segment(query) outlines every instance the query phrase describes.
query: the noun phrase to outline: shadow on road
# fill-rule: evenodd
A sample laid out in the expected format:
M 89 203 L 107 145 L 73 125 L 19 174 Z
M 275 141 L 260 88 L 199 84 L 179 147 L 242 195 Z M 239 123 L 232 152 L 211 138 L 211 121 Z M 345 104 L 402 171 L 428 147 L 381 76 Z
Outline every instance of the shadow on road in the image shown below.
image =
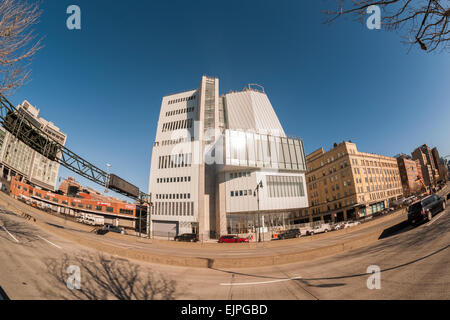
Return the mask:
M 409 221 L 404 221 L 400 223 L 389 228 L 384 230 L 378 239 L 380 240 L 383 239 L 399 234 L 406 232 L 412 229 L 411 225 L 407 222 Z
M 332 280 L 343 279 L 367 276 L 368 273 L 359 273 L 357 274 L 328 277 L 308 278 L 292 279 L 305 284 L 309 286 L 320 287 L 334 287 L 343 286 L 346 285 L 341 283 L 329 284 L 313 285 L 308 282 L 309 281 Z M 447 245 L 431 253 L 420 258 L 416 259 L 410 261 L 399 265 L 384 269 L 380 271 L 381 273 L 405 267 L 416 263 L 424 260 L 440 253 L 448 249 L 450 245 Z M 211 270 L 215 270 L 221 272 L 230 274 L 256 278 L 282 280 L 287 278 L 285 277 L 279 277 L 251 274 L 219 269 L 211 268 Z
M 25 223 L 18 222 L 8 219 L 2 219 L 3 226 L 13 235 L 20 240 L 21 244 L 27 246 L 34 241 L 39 240 L 37 231 L 33 228 Z M 9 241 L 14 241 L 7 235 L 3 236 L 0 232 L 0 236 Z
M 108 300 L 112 299 L 125 300 L 171 300 L 175 299 L 176 289 L 176 282 L 173 280 L 168 280 L 163 276 L 147 268 L 143 269 L 138 265 L 133 263 L 128 260 L 105 255 L 100 253 L 96 255 L 86 253 L 75 257 L 70 257 L 66 254 L 60 260 L 52 259 L 48 260 L 46 264 L 49 273 L 57 283 L 62 284 L 69 295 L 76 299 L 87 300 Z M 79 267 L 80 273 L 80 289 L 69 289 L 66 284 L 71 274 L 68 273 L 68 267 L 73 266 Z M 62 295 L 61 298 L 65 299 L 68 295 Z
M 447 245 L 442 248 L 435 251 L 427 255 L 420 258 L 416 259 L 410 261 L 399 265 L 384 269 L 380 270 L 381 273 L 385 272 L 390 271 L 408 266 L 424 260 L 442 252 L 446 250 L 450 247 L 450 245 Z M 316 278 L 307 278 L 303 279 L 303 278 L 300 280 L 332 280 L 341 279 L 352 278 L 356 277 L 367 276 L 367 273 L 360 273 L 358 274 L 349 275 L 341 276 L 328 277 Z
M 0 300 L 10 300 L 9 298 L 5 292 L 0 285 Z

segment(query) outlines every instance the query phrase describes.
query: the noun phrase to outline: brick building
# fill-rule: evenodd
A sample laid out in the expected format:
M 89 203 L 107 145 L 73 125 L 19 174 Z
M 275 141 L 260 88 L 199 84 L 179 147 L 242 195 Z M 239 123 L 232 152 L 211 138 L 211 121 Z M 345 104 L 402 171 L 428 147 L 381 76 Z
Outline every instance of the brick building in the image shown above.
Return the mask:
M 367 216 L 380 211 L 389 206 L 389 202 L 402 198 L 403 191 L 397 161 L 393 158 L 369 153 L 359 152 L 355 144 L 351 142 L 343 142 L 339 144 L 335 144 L 333 148 L 326 153 L 322 147 L 306 157 L 307 165 L 307 184 L 310 207 L 307 212 L 311 221 L 318 221 L 333 222 L 354 219 Z

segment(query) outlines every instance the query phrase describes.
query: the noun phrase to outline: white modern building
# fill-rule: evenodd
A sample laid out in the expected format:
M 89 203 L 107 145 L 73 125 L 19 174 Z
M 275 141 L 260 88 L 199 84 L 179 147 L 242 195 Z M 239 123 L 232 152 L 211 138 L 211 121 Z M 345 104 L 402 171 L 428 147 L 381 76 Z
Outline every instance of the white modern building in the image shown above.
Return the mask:
M 20 181 L 26 181 L 45 189 L 53 191 L 56 190 L 56 186 L 59 168 L 59 163 L 52 161 L 35 151 L 30 147 L 20 141 L 13 135 L 1 127 L 0 136 L 0 167 L 2 180 L 10 181 L 12 176 L 18 177 Z M 50 138 L 64 146 L 67 136 L 57 127 L 52 123 L 40 117 L 40 110 L 36 108 L 27 101 L 17 106 L 17 110 L 29 120 L 42 130 L 47 133 Z
M 219 95 L 219 79 L 203 76 L 200 85 L 197 89 L 170 95 L 163 97 L 152 155 L 149 188 L 154 204 L 151 210 L 151 227 L 153 236 L 165 237 L 183 233 L 198 233 L 202 240 L 218 237 L 227 234 L 255 234 L 287 225 L 301 209 L 308 207 L 308 199 L 305 180 L 306 164 L 303 143 L 300 139 L 287 137 L 263 88 L 255 85 L 250 85 L 242 91 Z

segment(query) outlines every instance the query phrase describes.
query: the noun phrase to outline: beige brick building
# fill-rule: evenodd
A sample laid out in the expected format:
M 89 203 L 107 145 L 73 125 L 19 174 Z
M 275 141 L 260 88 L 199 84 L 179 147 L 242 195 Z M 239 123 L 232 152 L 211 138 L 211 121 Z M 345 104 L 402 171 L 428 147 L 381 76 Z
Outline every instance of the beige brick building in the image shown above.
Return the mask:
M 52 161 L 43 156 L 2 128 L 0 135 L 0 175 L 3 181 L 10 181 L 13 176 L 17 177 L 19 181 L 27 182 L 45 189 L 55 191 L 60 164 L 58 162 Z M 66 134 L 62 132 L 53 123 L 46 120 L 40 116 L 40 110 L 34 107 L 26 100 L 17 106 L 17 111 L 36 126 L 46 133 L 53 140 L 64 146 L 67 138 Z
M 308 195 L 310 207 L 301 214 L 310 221 L 316 221 L 335 222 L 354 219 L 367 216 L 380 211 L 389 206 L 390 201 L 396 200 L 402 196 L 402 186 L 397 162 L 395 158 L 388 157 L 369 153 L 359 152 L 355 144 L 351 142 L 343 142 L 334 145 L 333 149 L 326 152 L 321 148 L 315 151 L 306 157 L 308 171 L 307 176 Z

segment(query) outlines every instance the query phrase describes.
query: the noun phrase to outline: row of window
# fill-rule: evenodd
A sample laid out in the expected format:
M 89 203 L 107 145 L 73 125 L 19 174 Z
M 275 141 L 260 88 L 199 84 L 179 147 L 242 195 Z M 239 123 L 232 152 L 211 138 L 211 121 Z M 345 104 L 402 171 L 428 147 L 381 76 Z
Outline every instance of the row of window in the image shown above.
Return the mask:
M 53 132 L 53 131 L 46 128 L 45 131 L 48 135 L 49 135 L 55 140 L 63 144 L 64 143 L 65 137 L 61 134 L 57 134 Z
M 190 153 L 188 154 L 181 154 L 177 155 L 161 156 L 159 158 L 158 169 L 176 168 L 181 167 L 190 167 L 192 162 L 192 154 Z
M 340 164 L 340 169 L 343 169 L 349 166 L 346 160 Z M 336 172 L 337 172 L 337 170 L 336 166 L 332 168 L 329 168 L 328 170 L 328 174 L 332 174 Z M 314 175 L 308 177 L 308 182 L 311 182 L 316 180 L 316 176 Z M 322 176 L 324 177 L 326 176 L 326 172 L 324 171 L 322 171 Z M 320 180 L 320 177 L 319 178 Z
M 387 176 L 388 175 L 394 175 L 399 172 L 395 170 L 389 169 L 369 168 L 354 168 L 354 173 L 357 174 L 361 174 L 362 171 L 365 174 L 383 174 Z M 328 174 L 331 174 L 337 171 L 337 167 L 333 167 L 328 169 Z M 308 177 L 308 182 L 312 182 L 316 180 L 316 177 L 317 176 L 313 175 Z M 347 162 L 345 161 L 340 164 L 340 169 L 343 169 L 348 166 Z M 322 176 L 326 176 L 326 172 L 322 170 Z
M 395 189 L 397 190 L 392 190 L 384 192 L 374 193 L 370 194 L 370 200 L 376 200 L 383 199 L 387 197 L 394 197 L 402 194 L 402 189 Z
M 181 129 L 185 129 L 192 128 L 193 120 L 194 119 L 183 119 L 185 120 L 181 120 L 172 122 L 164 123 L 163 125 L 162 132 L 171 131 Z
M 185 199 L 190 199 L 191 195 L 190 193 L 185 193 L 183 194 L 156 194 L 156 199 L 178 199 L 176 200 Z
M 340 153 L 339 151 L 337 154 L 337 158 L 334 157 L 334 155 L 326 159 L 326 164 L 328 164 L 333 162 L 336 160 L 340 159 L 340 158 L 345 156 L 347 154 L 344 152 Z M 314 170 L 317 168 L 314 168 L 312 164 L 308 164 L 308 170 L 309 172 Z M 323 159 L 320 163 L 320 167 L 323 167 L 325 164 Z M 349 150 L 350 153 L 354 153 L 353 150 Z
M 300 139 L 287 138 L 281 137 L 234 130 L 225 130 L 226 162 L 232 165 L 252 167 L 263 167 L 277 169 L 283 169 L 306 170 L 303 145 Z
M 252 190 L 240 190 L 238 191 L 231 191 L 230 194 L 231 197 L 248 196 L 252 196 L 253 194 L 252 195 Z
M 372 161 L 361 159 L 358 163 L 358 159 L 352 159 L 352 163 L 355 165 L 367 166 L 376 167 L 396 168 L 398 166 L 397 162 L 389 163 L 391 162 Z
M 376 185 L 368 186 L 366 187 L 366 191 L 367 193 L 377 191 L 385 190 L 399 187 L 399 184 L 389 184 L 385 185 Z M 316 198 L 320 196 L 318 192 L 313 192 L 309 194 L 312 198 Z M 340 190 L 339 185 L 335 185 L 337 186 L 332 186 L 332 191 L 334 192 Z M 339 199 L 340 198 L 340 194 L 338 191 L 337 195 L 333 195 L 333 200 Z M 364 191 L 363 187 L 358 187 L 358 193 L 364 193 Z M 348 185 L 349 186 L 351 185 L 351 181 L 345 182 L 344 180 L 344 186 Z M 345 196 L 349 195 L 349 193 L 346 189 L 345 194 Z M 326 194 L 328 194 L 328 189 L 324 189 Z M 328 199 L 328 196 L 326 202 L 333 201 Z M 316 202 L 319 200 L 311 200 Z
M 84 208 L 88 210 L 92 210 L 93 206 L 89 204 L 85 205 L 81 203 L 71 202 L 70 205 L 71 207 L 83 209 Z M 99 206 L 95 206 L 95 210 L 97 211 L 105 211 L 109 213 L 114 213 L 114 208 L 112 207 Z M 119 209 L 119 213 L 128 214 L 132 215 L 134 212 L 133 210 L 123 209 Z M 55 203 L 59 203 L 59 199 L 55 198 L 50 198 L 50 196 L 46 195 L 43 198 L 46 200 L 51 201 Z M 68 201 L 64 200 L 61 200 L 61 204 L 65 205 L 69 205 Z M 42 198 L 42 194 L 36 192 L 35 195 Z M 103 208 L 107 209 L 103 210 Z M 24 190 L 25 192 L 25 187 Z
M 366 174 L 373 174 L 371 175 L 379 174 L 390 175 L 394 175 L 399 172 L 398 171 L 390 169 L 369 168 L 368 168 L 361 168 L 363 173 Z M 361 174 L 360 168 L 354 168 L 355 175 L 356 174 Z
M 378 191 L 387 190 L 400 187 L 399 186 L 399 184 L 389 184 L 385 185 L 378 185 L 366 186 L 366 192 L 371 192 Z M 363 193 L 364 192 L 364 188 L 362 187 L 358 187 L 358 191 L 359 193 Z
M 156 202 L 152 208 L 152 214 L 156 215 L 167 216 L 194 216 L 194 202 Z
M 181 109 L 169 111 L 166 112 L 166 117 L 175 115 L 182 114 L 186 113 L 193 112 L 195 108 L 193 107 L 190 107 Z
M 189 101 L 194 100 L 196 99 L 196 95 L 192 95 L 194 96 L 180 98 L 168 101 L 168 105 L 185 101 Z
M 157 178 L 157 183 L 165 183 L 182 182 L 189 182 L 191 181 L 191 177 L 189 176 L 185 176 L 187 177 L 179 177 L 161 178 Z
M 170 145 L 182 143 L 194 141 L 194 137 L 182 137 L 184 138 L 180 138 L 171 140 L 165 140 L 161 141 L 161 146 Z M 160 144 L 160 142 L 155 142 L 154 144 L 155 146 L 159 146 Z
M 394 168 L 398 166 L 396 162 L 391 163 L 389 162 L 375 161 L 360 159 L 362 160 L 354 159 L 355 158 L 351 159 L 353 165 L 369 166 L 374 167 Z M 328 158 L 321 161 L 320 162 L 320 167 L 322 167 L 327 164 L 329 164 L 337 160 L 346 155 L 345 151 L 342 153 L 337 153 L 337 157 L 332 156 Z M 308 171 L 310 172 L 316 169 L 318 168 L 314 168 L 312 164 L 308 164 Z M 349 153 L 357 154 L 352 150 L 349 150 L 350 151 Z
M 386 176 L 378 177 L 380 176 L 375 176 L 373 177 L 365 177 L 365 182 L 368 183 L 385 182 L 385 183 L 397 181 L 401 181 L 400 180 L 398 176 Z M 309 190 L 317 189 L 318 186 L 317 183 L 313 183 L 309 184 Z M 338 179 L 338 175 L 334 176 L 330 176 L 330 182 L 336 181 L 337 183 Z M 352 185 L 350 180 L 348 181 L 343 181 L 344 187 L 348 185 L 348 186 Z M 348 175 L 349 175 L 349 172 L 342 172 L 341 176 L 343 178 Z M 358 177 L 356 177 L 356 183 L 362 183 L 362 179 Z M 323 185 L 326 186 L 328 182 L 328 180 L 326 177 L 323 181 Z M 311 177 L 307 178 L 310 180 Z M 356 167 L 355 170 L 357 169 Z
M 312 214 L 317 214 L 323 212 L 328 212 L 333 210 L 337 210 L 343 208 L 343 206 L 349 206 L 355 204 L 355 201 L 351 199 L 348 199 L 344 201 L 340 201 L 330 205 L 325 206 L 327 207 L 318 208 L 314 208 L 310 211 L 312 211 Z M 314 204 L 316 205 L 320 204 L 318 203 Z
M 244 177 L 249 177 L 251 176 L 251 172 L 249 171 L 247 172 L 240 172 L 230 173 L 229 175 L 231 180 L 232 179 Z
M 328 195 L 326 198 L 326 203 L 335 201 L 342 198 L 340 192 L 337 192 L 337 194 L 334 194 L 333 193 L 332 198 L 328 198 Z M 349 196 L 353 194 L 354 193 L 348 190 L 345 190 L 343 196 L 344 198 Z M 316 206 L 319 202 L 318 198 L 317 200 L 313 200 L 315 203 Z

